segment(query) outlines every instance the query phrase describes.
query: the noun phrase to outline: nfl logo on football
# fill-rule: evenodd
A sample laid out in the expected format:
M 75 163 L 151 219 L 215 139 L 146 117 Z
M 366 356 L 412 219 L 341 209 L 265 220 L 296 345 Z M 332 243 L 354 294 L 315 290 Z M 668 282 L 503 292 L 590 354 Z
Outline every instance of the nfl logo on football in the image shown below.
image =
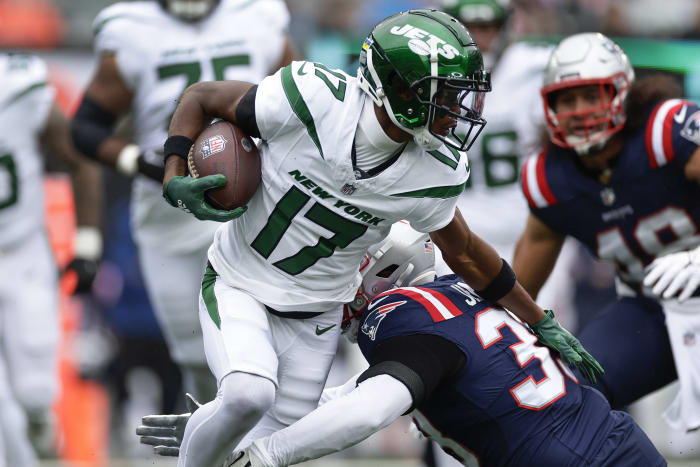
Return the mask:
M 210 156 L 224 150 L 226 143 L 226 139 L 221 135 L 216 135 L 205 140 L 202 144 L 201 148 L 202 158 L 205 159 Z
M 353 185 L 349 183 L 347 183 L 341 188 L 341 192 L 345 195 L 349 196 L 353 194 L 356 190 L 356 186 Z

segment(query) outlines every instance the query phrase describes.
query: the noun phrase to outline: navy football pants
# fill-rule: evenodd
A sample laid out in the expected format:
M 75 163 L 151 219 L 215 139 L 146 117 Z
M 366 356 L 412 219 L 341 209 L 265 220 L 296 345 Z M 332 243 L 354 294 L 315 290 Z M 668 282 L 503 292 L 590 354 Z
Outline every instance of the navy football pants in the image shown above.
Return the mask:
M 578 337 L 583 345 L 603 366 L 605 372 L 594 387 L 605 395 L 613 409 L 621 408 L 677 379 L 673 357 L 661 307 L 658 303 L 645 297 L 625 297 L 617 300 L 599 313 L 582 331 Z M 581 384 L 590 384 L 578 371 L 577 375 Z

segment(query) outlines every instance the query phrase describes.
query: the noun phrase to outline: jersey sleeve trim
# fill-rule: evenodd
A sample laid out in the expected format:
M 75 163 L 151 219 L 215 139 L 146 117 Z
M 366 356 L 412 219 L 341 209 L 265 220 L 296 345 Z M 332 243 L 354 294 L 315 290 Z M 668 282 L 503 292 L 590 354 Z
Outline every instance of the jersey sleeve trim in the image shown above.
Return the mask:
M 315 123 L 310 111 L 303 98 L 293 78 L 291 64 L 282 69 L 281 77 L 283 89 L 289 103 L 295 114 L 305 126 L 310 137 L 318 149 L 322 158 L 325 159 Z
M 38 82 L 33 84 L 18 92 L 12 96 L 5 102 L 5 106 L 9 105 L 23 98 L 23 97 L 37 89 L 46 87 L 49 84 L 45 81 L 41 81 L 43 82 Z
M 544 151 L 538 155 L 528 158 L 525 163 L 522 173 L 522 189 L 531 207 L 542 208 L 554 205 L 557 201 L 551 190 L 547 181 L 545 170 L 545 164 L 547 153 Z
M 444 295 L 432 289 L 417 287 L 403 287 L 385 292 L 375 297 L 375 300 L 380 297 L 391 294 L 401 294 L 419 303 L 430 315 L 434 322 L 439 322 L 447 320 L 463 314 L 463 312 L 456 306 Z
M 465 190 L 467 181 L 458 185 L 434 187 L 400 193 L 393 194 L 390 196 L 397 197 L 424 198 L 439 198 L 443 199 L 450 198 L 460 195 Z
M 645 142 L 650 164 L 653 169 L 661 167 L 667 164 L 676 157 L 675 155 L 672 138 L 672 129 L 674 118 L 679 109 L 685 105 L 689 105 L 689 102 L 679 99 L 672 99 L 663 102 L 654 109 L 647 124 L 645 136 Z

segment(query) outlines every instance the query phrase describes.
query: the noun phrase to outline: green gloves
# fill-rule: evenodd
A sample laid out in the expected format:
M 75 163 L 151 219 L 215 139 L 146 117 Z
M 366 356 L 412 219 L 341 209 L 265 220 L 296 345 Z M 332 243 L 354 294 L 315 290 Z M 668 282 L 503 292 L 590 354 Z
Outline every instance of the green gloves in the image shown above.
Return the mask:
M 601 366 L 583 347 L 577 339 L 555 321 L 553 310 L 545 310 L 546 316 L 537 323 L 530 325 L 540 343 L 558 352 L 568 365 L 576 365 L 582 374 L 592 383 L 596 382 L 596 374 L 603 374 L 604 370 Z
M 172 206 L 183 210 L 194 215 L 198 220 L 211 220 L 221 222 L 225 222 L 236 218 L 240 216 L 247 210 L 247 206 L 243 206 L 230 211 L 216 209 L 209 205 L 204 198 L 204 192 L 209 189 L 219 187 L 226 184 L 226 177 L 221 174 L 217 174 L 195 179 L 190 177 L 178 176 L 172 178 L 164 188 L 163 195 L 166 200 Z

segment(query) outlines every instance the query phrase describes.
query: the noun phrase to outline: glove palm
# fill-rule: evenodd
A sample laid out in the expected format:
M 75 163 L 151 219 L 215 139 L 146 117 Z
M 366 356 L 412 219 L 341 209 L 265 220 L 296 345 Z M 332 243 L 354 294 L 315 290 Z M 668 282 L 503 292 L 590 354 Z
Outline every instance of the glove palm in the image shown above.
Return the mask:
M 603 374 L 604 371 L 602 367 L 583 347 L 577 339 L 555 321 L 553 311 L 545 309 L 546 317 L 531 326 L 540 343 L 558 352 L 568 365 L 576 365 L 584 376 L 592 383 L 596 382 L 596 374 Z

